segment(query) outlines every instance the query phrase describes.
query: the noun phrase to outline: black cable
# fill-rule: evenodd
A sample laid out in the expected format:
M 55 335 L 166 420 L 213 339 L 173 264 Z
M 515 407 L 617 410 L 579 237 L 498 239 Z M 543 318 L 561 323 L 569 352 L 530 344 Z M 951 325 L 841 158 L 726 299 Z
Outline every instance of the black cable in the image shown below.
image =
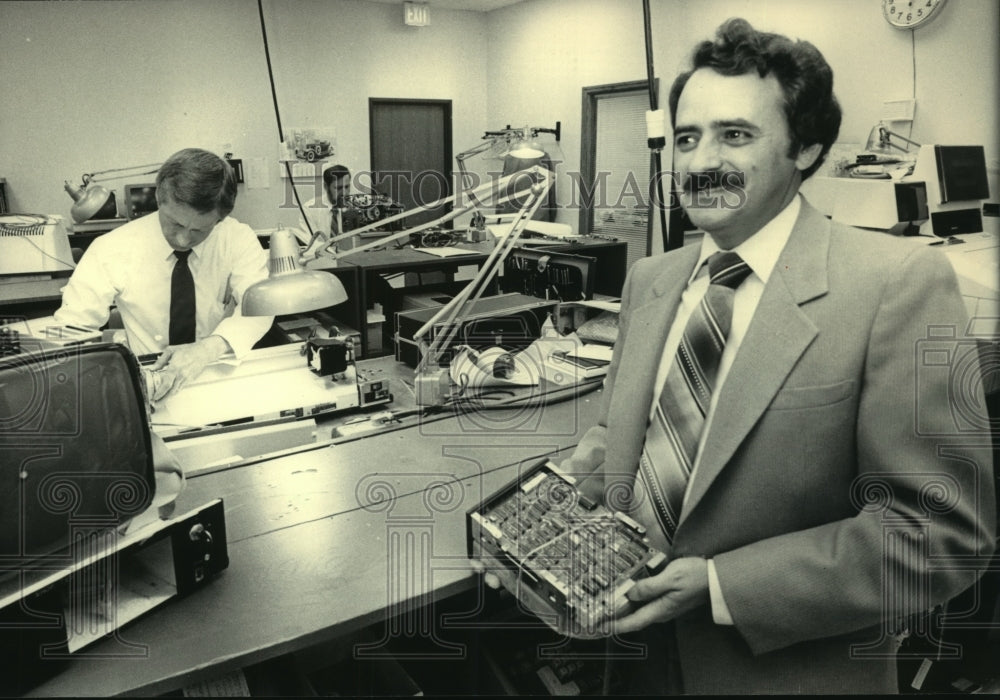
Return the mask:
M 657 108 L 658 98 L 655 87 L 655 83 L 653 75 L 653 54 L 652 43 L 651 20 L 649 0 L 643 0 L 644 20 L 644 35 L 646 58 L 648 91 L 649 97 L 650 109 L 655 111 Z
M 284 143 L 284 138 L 271 60 L 262 5 L 262 0 L 258 0 L 258 10 L 266 62 L 279 138 L 279 142 Z M 284 165 L 288 180 L 292 190 L 296 203 L 304 221 L 310 238 L 314 235 L 309 219 L 306 215 L 293 178 L 289 161 L 285 160 Z
M 672 226 L 669 231 L 667 224 L 669 215 L 666 205 L 662 179 L 660 175 L 662 168 L 662 161 L 659 149 L 652 149 L 653 175 L 656 181 L 657 207 L 660 214 L 659 218 L 664 251 L 681 247 L 683 240 L 683 231 L 674 231 Z M 658 108 L 653 62 L 651 18 L 649 0 L 643 0 L 644 32 L 649 100 L 651 110 L 655 112 Z M 647 256 L 651 251 L 650 243 L 647 239 Z

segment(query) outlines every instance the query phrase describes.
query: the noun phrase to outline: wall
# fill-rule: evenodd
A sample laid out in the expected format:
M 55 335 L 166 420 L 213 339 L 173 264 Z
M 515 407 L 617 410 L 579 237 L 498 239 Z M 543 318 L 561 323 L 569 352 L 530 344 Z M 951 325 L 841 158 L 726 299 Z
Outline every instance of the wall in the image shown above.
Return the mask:
M 916 97 L 916 115 L 911 129 L 914 140 L 929 143 L 982 143 L 987 148 L 993 200 L 1000 196 L 997 179 L 1000 126 L 997 107 L 1000 102 L 1000 5 L 993 0 L 968 0 L 948 3 L 941 16 L 914 32 L 896 30 L 883 20 L 878 0 L 837 0 L 830 2 L 803 2 L 796 0 L 701 0 L 695 2 L 651 0 L 655 74 L 660 78 L 659 106 L 664 107 L 672 78 L 684 68 L 694 43 L 713 36 L 715 28 L 728 17 L 743 16 L 758 28 L 809 40 L 823 52 L 835 71 L 835 90 L 844 113 L 839 140 L 851 143 L 863 142 L 878 119 L 883 100 Z M 562 120 L 565 133 L 561 146 L 566 162 L 559 186 L 563 196 L 570 186 L 565 173 L 578 171 L 580 159 L 579 126 L 582 87 L 646 78 L 641 3 L 588 0 L 534 0 L 492 12 L 488 16 L 489 35 L 496 38 L 509 28 L 508 41 L 491 40 L 488 72 L 490 119 L 497 124 Z M 559 220 L 576 226 L 576 212 L 560 212 Z M 654 240 L 659 241 L 658 222 L 654 222 Z M 669 153 L 664 153 L 664 168 L 670 167 Z
M 0 40 L 5 45 L 0 106 L 0 166 L 15 210 L 68 214 L 71 202 L 60 186 L 65 178 L 76 182 L 83 172 L 158 161 L 177 149 L 190 144 L 268 160 L 267 189 L 242 189 L 235 214 L 260 229 L 295 221 L 294 212 L 280 208 L 286 197 L 276 166 L 277 134 L 255 0 L 102 0 L 98 2 L 0 2 Z M 338 159 L 356 169 L 368 167 L 368 97 L 454 99 L 454 152 L 479 144 L 483 131 L 504 126 L 551 126 L 562 121 L 559 198 L 569 195 L 566 173 L 579 170 L 581 89 L 586 86 L 646 78 L 641 3 L 637 0 L 530 0 L 485 14 L 433 8 L 431 27 L 404 27 L 399 6 L 351 0 L 263 0 L 283 127 L 331 123 L 337 130 Z M 883 21 L 878 0 L 841 0 L 823 3 L 794 0 L 651 0 L 655 65 L 662 107 L 673 76 L 684 64 L 692 46 L 729 16 L 744 16 L 756 26 L 805 38 L 818 45 L 836 70 L 835 88 L 844 109 L 841 141 L 864 141 L 883 100 L 917 96 L 913 135 L 918 142 L 984 143 L 990 160 L 993 198 L 997 197 L 1000 7 L 994 0 L 950 1 L 936 20 L 913 33 L 896 30 Z M 562 211 L 558 219 L 576 226 L 576 212 Z M 483 171 L 491 164 L 469 161 Z
M 64 179 L 77 184 L 82 173 L 160 161 L 181 147 L 196 146 L 245 158 L 265 158 L 268 169 L 266 189 L 241 188 L 234 216 L 260 229 L 296 222 L 296 212 L 282 206 L 288 194 L 278 175 L 278 134 L 255 0 L 139 0 L 123 2 L 104 0 L 97 2 L 0 2 L 0 39 L 5 47 L 2 75 L 4 98 L 0 103 L 0 175 L 7 178 L 12 210 L 68 215 L 72 201 L 62 189 Z M 334 125 L 337 137 L 337 160 L 356 170 L 369 168 L 368 97 L 452 99 L 455 144 L 478 140 L 485 123 L 485 17 L 482 13 L 435 10 L 431 27 L 403 26 L 401 7 L 351 0 L 264 0 L 263 7 L 283 127 Z M 306 200 L 316 193 L 309 185 L 300 194 Z M 119 189 L 126 179 L 107 183 Z

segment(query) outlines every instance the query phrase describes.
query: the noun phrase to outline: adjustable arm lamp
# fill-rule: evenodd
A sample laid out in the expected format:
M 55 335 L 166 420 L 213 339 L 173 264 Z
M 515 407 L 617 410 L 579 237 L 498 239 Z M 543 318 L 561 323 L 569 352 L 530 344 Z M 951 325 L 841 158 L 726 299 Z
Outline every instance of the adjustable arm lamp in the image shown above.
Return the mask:
M 64 189 L 75 200 L 70 212 L 75 223 L 82 223 L 92 218 L 101 219 L 113 218 L 117 216 L 117 207 L 113 193 L 105 187 L 93 183 L 142 175 L 156 174 L 161 164 L 156 163 L 144 165 L 132 166 L 83 174 L 81 186 L 77 187 L 64 180 Z M 145 172 L 132 172 L 143 169 Z
M 269 248 L 269 277 L 254 284 L 245 291 L 240 312 L 247 316 L 283 315 L 328 307 L 344 302 L 348 297 L 340 281 L 328 272 L 304 269 L 301 265 L 311 257 L 300 256 L 297 239 L 289 229 L 282 229 L 272 233 Z M 470 202 L 435 220 L 396 233 L 368 244 L 339 253 L 332 252 L 333 244 L 340 240 L 404 218 L 413 212 L 404 212 L 328 240 L 323 248 L 312 252 L 312 258 L 322 256 L 337 259 L 385 245 L 387 241 L 407 237 L 411 234 L 448 221 L 470 210 L 475 205 Z M 500 202 L 533 194 L 534 187 L 521 190 L 509 196 L 501 196 L 501 191 L 512 178 L 525 173 L 517 173 L 487 184 L 474 190 L 479 193 L 490 191 L 490 197 Z M 455 195 L 429 204 L 427 208 L 434 208 L 455 200 Z
M 884 123 L 880 123 L 871 130 L 866 146 L 866 150 L 885 153 L 889 152 L 891 147 L 909 153 L 909 149 L 892 142 L 893 137 L 894 138 L 919 148 L 921 144 L 888 129 Z
M 511 155 L 519 159 L 518 171 L 534 166 L 546 154 L 537 140 L 538 133 L 553 133 L 558 144 L 561 134 L 561 122 L 557 121 L 554 128 L 534 127 L 512 128 L 508 125 L 505 129 L 494 131 L 486 131 L 483 136 L 484 143 L 458 154 L 456 158 L 461 178 L 461 188 L 469 195 L 475 181 L 466 168 L 465 161 L 473 156 L 488 150 L 495 150 L 501 156 Z
M 502 268 L 504 261 L 516 245 L 524 229 L 546 197 L 554 179 L 554 175 L 546 169 L 536 166 L 529 171 L 521 171 L 500 181 L 508 181 L 512 177 L 528 174 L 533 179 L 527 197 L 517 214 L 509 232 L 488 257 L 473 280 L 413 335 L 421 350 L 421 359 L 416 369 L 415 384 L 416 404 L 421 405 L 434 405 L 442 403 L 449 393 L 450 383 L 448 370 L 440 368 L 438 364 L 442 351 L 449 347 L 475 304 Z M 428 346 L 424 338 L 435 325 L 443 328 Z
M 502 190 L 515 178 L 525 174 L 525 170 L 482 185 L 476 188 L 423 205 L 422 209 L 434 209 L 446 204 L 458 202 L 459 206 L 440 217 L 411 228 L 405 229 L 366 244 L 345 251 L 333 252 L 334 244 L 342 240 L 356 236 L 405 218 L 413 214 L 413 210 L 408 210 L 373 223 L 327 239 L 322 247 L 301 258 L 300 262 L 304 263 L 321 255 L 338 260 L 345 257 L 376 248 L 382 247 L 387 243 L 448 222 L 483 204 L 476 196 L 488 193 L 488 201 L 497 204 L 512 200 L 518 200 L 530 193 L 530 186 L 508 195 L 503 194 Z M 313 246 L 312 240 L 306 250 Z M 462 201 L 462 197 L 468 197 L 467 201 Z M 318 236 L 314 233 L 314 241 Z

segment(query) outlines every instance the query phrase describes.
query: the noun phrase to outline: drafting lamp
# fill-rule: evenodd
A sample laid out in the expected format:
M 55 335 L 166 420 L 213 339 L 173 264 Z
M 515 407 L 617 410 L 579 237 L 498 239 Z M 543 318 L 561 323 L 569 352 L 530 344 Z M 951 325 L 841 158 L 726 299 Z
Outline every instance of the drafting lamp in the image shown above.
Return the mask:
M 75 200 L 70 212 L 75 223 L 82 223 L 91 219 L 102 219 L 115 218 L 118 213 L 114 193 L 103 186 L 94 183 L 123 178 L 157 173 L 161 163 L 131 166 L 83 174 L 81 187 L 74 186 L 68 181 L 64 181 L 64 189 Z
M 521 191 L 509 197 L 500 196 L 501 203 L 513 198 L 527 195 L 517 213 L 508 233 L 489 255 L 477 274 L 465 287 L 413 335 L 421 350 L 421 358 L 416 369 L 414 385 L 416 404 L 421 405 L 437 405 L 443 403 L 450 392 L 450 376 L 448 370 L 440 367 L 439 362 L 443 351 L 449 347 L 476 303 L 502 268 L 505 260 L 516 246 L 522 232 L 548 194 L 554 180 L 554 175 L 546 169 L 536 166 L 528 174 L 533 182 L 527 192 Z M 440 328 L 429 345 L 423 338 L 435 327 Z M 513 178 L 526 175 L 523 170 L 499 181 L 505 186 Z
M 906 152 L 910 152 L 908 148 L 893 142 L 893 138 L 919 148 L 921 144 L 888 129 L 884 123 L 880 122 L 870 132 L 866 145 L 866 150 L 871 152 L 887 154 L 890 153 L 892 148 Z
M 337 305 L 347 300 L 348 296 L 340 280 L 333 274 L 321 271 L 304 269 L 300 264 L 298 242 L 291 230 L 279 229 L 271 234 L 269 248 L 269 277 L 250 286 L 244 294 L 241 311 L 244 316 L 265 316 L 282 315 L 313 310 Z
M 388 242 L 443 223 L 458 216 L 472 208 L 471 202 L 436 219 L 395 233 L 364 245 L 341 252 L 333 251 L 337 242 L 386 224 L 403 219 L 413 211 L 406 211 L 334 237 L 327 237 L 317 232 L 305 248 L 306 254 L 300 254 L 297 239 L 289 229 L 281 229 L 271 234 L 270 244 L 269 277 L 256 283 L 245 291 L 242 304 L 242 314 L 249 316 L 289 314 L 333 306 L 347 300 L 347 295 L 342 284 L 335 276 L 327 272 L 304 269 L 303 264 L 321 256 L 337 260 L 346 256 L 383 246 Z M 499 190 L 513 178 L 509 177 L 476 188 L 479 193 L 492 189 L 492 197 L 498 197 Z M 425 205 L 430 210 L 454 200 L 454 196 Z M 526 196 L 530 190 L 517 192 L 515 196 Z M 323 245 L 314 247 L 319 239 Z
M 467 170 L 466 162 L 469 158 L 490 150 L 494 156 L 505 158 L 506 162 L 504 170 L 508 173 L 526 170 L 539 164 L 547 154 L 537 138 L 540 133 L 552 133 L 558 144 L 561 133 L 561 122 L 557 121 L 554 129 L 540 127 L 506 128 L 496 131 L 486 131 L 482 138 L 484 142 L 455 156 L 460 176 L 460 185 L 465 195 L 475 188 L 476 178 Z
M 412 211 L 407 211 L 340 235 L 326 239 L 322 247 L 307 246 L 308 255 L 300 257 L 296 237 L 289 230 L 280 230 L 271 235 L 270 279 L 253 284 L 244 294 L 242 309 L 244 315 L 279 315 L 321 308 L 343 302 L 347 297 L 340 282 L 330 273 L 302 269 L 301 265 L 309 259 L 321 256 L 337 259 L 360 253 L 449 221 L 475 208 L 480 195 L 495 205 L 515 198 L 523 202 L 508 233 L 487 257 L 475 278 L 414 335 L 414 339 L 421 347 L 422 357 L 416 371 L 417 401 L 422 405 L 440 403 L 447 394 L 447 371 L 436 367 L 442 351 L 449 346 L 466 315 L 502 268 L 505 259 L 515 247 L 523 230 L 551 188 L 554 176 L 549 170 L 536 166 L 527 173 L 523 171 L 484 184 L 468 192 L 473 196 L 451 211 L 436 219 L 343 252 L 334 252 L 335 242 L 412 215 Z M 508 195 L 503 192 L 510 181 L 526 175 L 532 180 L 530 186 Z M 434 325 L 444 328 L 429 346 L 422 339 Z M 455 201 L 455 195 L 424 205 L 429 210 Z M 325 288 L 326 282 L 302 280 L 315 275 L 331 280 L 333 289 Z
M 331 237 L 316 231 L 305 249 L 306 253 L 298 259 L 303 264 L 321 256 L 336 260 L 359 253 L 382 247 L 391 242 L 434 227 L 438 227 L 460 216 L 481 205 L 495 205 L 514 199 L 525 197 L 530 193 L 531 185 L 508 195 L 503 192 L 504 188 L 517 177 L 523 177 L 526 173 L 518 172 L 484 184 L 465 192 L 420 205 L 420 211 L 432 210 L 448 204 L 456 204 L 455 208 L 438 218 L 410 228 L 406 228 L 368 243 L 343 251 L 335 251 L 335 244 L 342 240 L 354 237 L 404 219 L 413 215 L 414 210 L 407 210 L 380 220 L 338 235 Z M 485 202 L 479 198 L 486 195 Z

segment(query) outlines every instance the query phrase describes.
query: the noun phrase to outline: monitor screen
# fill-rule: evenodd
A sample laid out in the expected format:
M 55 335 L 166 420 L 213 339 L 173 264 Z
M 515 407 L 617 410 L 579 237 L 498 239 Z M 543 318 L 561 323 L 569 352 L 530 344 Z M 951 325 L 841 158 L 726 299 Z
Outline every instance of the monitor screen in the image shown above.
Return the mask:
M 131 220 L 141 217 L 158 210 L 158 205 L 156 199 L 156 184 L 148 183 L 146 184 L 134 184 L 125 186 L 126 217 Z
M 22 354 L 0 358 L 0 495 L 0 579 L 27 564 L 40 563 L 50 557 L 65 557 L 70 545 L 97 529 L 108 529 L 142 512 L 151 503 L 155 489 L 151 439 L 138 364 L 134 356 L 120 344 L 85 345 L 32 351 L 30 338 L 22 341 Z
M 935 155 L 942 203 L 987 199 L 989 195 L 985 153 L 984 146 L 955 146 L 935 145 Z

